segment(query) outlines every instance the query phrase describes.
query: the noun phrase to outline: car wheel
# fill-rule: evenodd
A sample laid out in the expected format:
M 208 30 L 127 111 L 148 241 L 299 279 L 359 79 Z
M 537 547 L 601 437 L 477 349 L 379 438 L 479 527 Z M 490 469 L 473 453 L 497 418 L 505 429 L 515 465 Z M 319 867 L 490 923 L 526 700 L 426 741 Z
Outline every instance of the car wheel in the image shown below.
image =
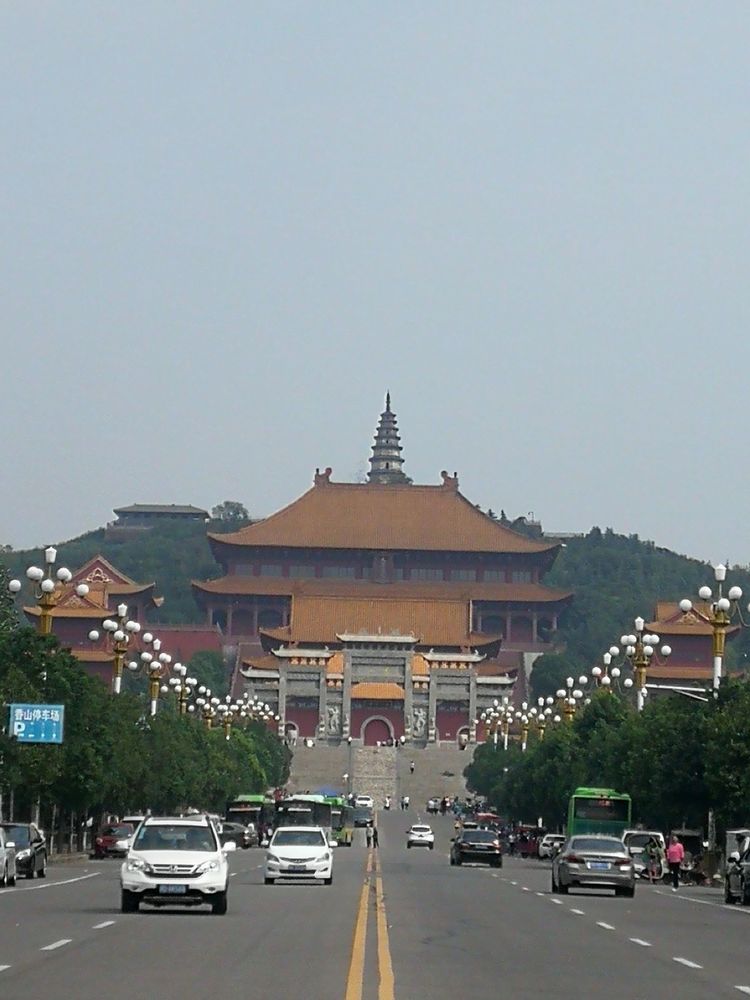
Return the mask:
M 214 896 L 211 902 L 212 912 L 215 915 L 223 915 L 227 913 L 228 904 L 227 891 L 225 891 L 214 895 Z
M 615 887 L 615 895 L 618 897 L 624 897 L 633 898 L 635 893 L 634 887 Z
M 552 875 L 551 886 L 551 891 L 554 895 L 558 893 L 558 885 L 555 879 L 554 871 Z
M 450 866 L 455 866 L 456 863 L 454 858 L 451 854 L 449 861 L 450 859 Z
M 121 913 L 133 913 L 138 912 L 140 901 L 137 894 L 124 889 L 123 888 L 121 895 Z
M 725 904 L 732 905 L 736 904 L 736 899 L 730 890 L 730 886 L 728 880 L 726 880 L 724 888 L 724 900 Z
M 9 876 L 8 880 L 8 884 L 11 886 L 15 886 L 16 884 L 16 874 L 12 875 L 14 876 Z
M 455 862 L 456 866 L 460 866 L 462 865 L 462 861 L 460 857 L 456 857 Z
M 409 841 L 407 844 L 407 849 L 411 849 L 412 845 Z
M 433 850 L 434 848 L 434 844 L 429 844 L 429 850 Z
M 267 885 L 274 885 L 275 883 L 275 878 L 265 877 L 264 880 L 264 884 Z
M 34 877 L 34 872 L 33 863 L 29 868 L 27 872 L 25 874 L 25 878 L 28 879 L 33 879 Z
M 569 886 L 564 885 L 561 881 L 558 884 L 558 892 L 561 894 L 568 894 L 569 890 Z
M 329 877 L 324 879 L 324 881 L 325 885 L 329 886 L 333 884 L 333 877 L 332 873 Z
M 38 870 L 37 875 L 38 878 L 46 878 L 47 858 L 45 854 L 42 859 L 42 867 Z
M 750 905 L 750 892 L 745 886 L 743 889 L 741 899 L 742 905 L 746 906 Z

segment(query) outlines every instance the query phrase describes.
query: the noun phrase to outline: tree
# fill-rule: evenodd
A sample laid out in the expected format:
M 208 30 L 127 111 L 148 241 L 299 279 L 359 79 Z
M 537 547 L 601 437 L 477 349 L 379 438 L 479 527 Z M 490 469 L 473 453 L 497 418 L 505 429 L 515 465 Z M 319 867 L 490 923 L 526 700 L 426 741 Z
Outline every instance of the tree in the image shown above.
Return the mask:
M 212 521 L 229 524 L 234 528 L 248 523 L 250 519 L 248 511 L 244 505 L 237 501 L 227 500 L 211 508 L 211 517 Z
M 8 569 L 4 563 L 0 562 L 0 633 L 16 628 L 19 623 L 18 615 L 13 595 L 8 587 L 11 579 Z
M 211 689 L 212 693 L 218 696 L 223 696 L 228 693 L 230 675 L 221 652 L 215 651 L 201 651 L 194 654 L 189 661 L 188 668 L 189 675 L 195 677 L 199 683 Z
M 565 679 L 569 676 L 578 677 L 581 671 L 580 664 L 576 664 L 570 657 L 564 654 L 552 653 L 546 653 L 535 660 L 530 677 L 530 684 L 533 698 L 555 696 L 557 690 L 565 686 Z

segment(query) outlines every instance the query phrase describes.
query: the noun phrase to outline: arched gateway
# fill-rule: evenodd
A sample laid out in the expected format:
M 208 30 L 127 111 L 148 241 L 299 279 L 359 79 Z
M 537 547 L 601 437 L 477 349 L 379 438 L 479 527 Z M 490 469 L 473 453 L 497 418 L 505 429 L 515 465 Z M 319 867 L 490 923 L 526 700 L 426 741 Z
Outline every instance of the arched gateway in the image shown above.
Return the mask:
M 383 717 L 371 717 L 362 724 L 361 736 L 363 744 L 367 746 L 375 746 L 378 742 L 383 743 L 389 740 L 394 740 L 394 731 L 390 722 Z

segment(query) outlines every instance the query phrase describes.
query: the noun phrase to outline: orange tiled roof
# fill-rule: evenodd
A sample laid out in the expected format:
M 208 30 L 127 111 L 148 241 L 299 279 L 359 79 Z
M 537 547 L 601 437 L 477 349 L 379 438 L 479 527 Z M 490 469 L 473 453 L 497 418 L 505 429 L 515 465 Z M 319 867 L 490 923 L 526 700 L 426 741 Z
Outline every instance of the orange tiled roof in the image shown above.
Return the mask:
M 434 486 L 392 486 L 376 484 L 332 483 L 323 475 L 314 486 L 291 504 L 265 519 L 228 534 L 208 534 L 215 545 L 278 546 L 289 548 L 318 548 L 513 553 L 543 553 L 555 551 L 561 543 L 533 540 L 502 525 L 481 512 L 452 485 Z
M 553 589 L 541 584 L 525 583 L 471 582 L 462 581 L 450 582 L 402 581 L 380 584 L 364 580 L 311 579 L 305 580 L 264 577 L 225 576 L 211 581 L 192 581 L 193 588 L 208 593 L 235 595 L 288 596 L 302 595 L 332 597 L 365 598 L 386 596 L 402 599 L 424 598 L 431 601 L 452 600 L 521 603 L 555 603 L 570 600 L 572 592 Z
M 414 635 L 419 643 L 437 646 L 463 646 L 472 641 L 469 632 L 469 608 L 465 601 L 393 600 L 384 597 L 368 599 L 307 597 L 301 595 L 293 598 L 291 624 L 288 630 L 267 630 L 267 635 L 278 635 L 287 641 L 302 643 L 337 643 L 337 636 L 344 634 L 399 635 Z M 483 636 L 485 643 L 497 637 Z
M 713 631 L 710 621 L 710 605 L 704 602 L 694 602 L 691 610 L 687 612 L 682 612 L 677 602 L 658 602 L 656 609 L 656 620 L 647 624 L 647 629 L 656 632 L 661 637 L 677 635 L 711 636 Z M 735 634 L 739 631 L 739 625 L 728 626 L 727 633 L 728 637 Z
M 114 655 L 106 651 L 93 649 L 72 649 L 72 654 L 76 659 L 82 662 L 87 662 L 94 663 L 98 662 L 105 663 L 110 663 L 114 661 Z
M 705 681 L 712 679 L 712 665 L 703 666 L 695 664 L 679 664 L 671 663 L 664 665 L 650 665 L 647 672 L 647 682 L 653 680 L 688 680 Z
M 396 683 L 382 682 L 360 682 L 352 686 L 351 693 L 352 698 L 374 700 L 404 700 L 404 692 L 402 687 Z

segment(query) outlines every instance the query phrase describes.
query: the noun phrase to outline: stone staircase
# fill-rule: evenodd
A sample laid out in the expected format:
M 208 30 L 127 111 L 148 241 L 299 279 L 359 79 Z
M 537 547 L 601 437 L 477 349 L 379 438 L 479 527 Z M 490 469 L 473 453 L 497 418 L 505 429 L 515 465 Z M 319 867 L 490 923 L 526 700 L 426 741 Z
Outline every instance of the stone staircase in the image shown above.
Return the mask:
M 320 787 L 340 789 L 341 794 L 346 794 L 347 784 L 344 774 L 351 774 L 351 756 L 353 751 L 346 743 L 339 746 L 315 745 L 308 747 L 300 740 L 293 749 L 290 778 L 287 783 L 287 789 L 291 792 L 301 793 L 307 791 L 315 793 Z
M 352 748 L 352 779 L 351 788 L 355 793 L 372 795 L 377 809 L 382 808 L 385 797 L 389 796 L 395 801 L 397 790 L 397 757 L 404 752 L 393 747 L 381 747 L 361 746 Z
M 473 759 L 473 746 L 462 750 L 454 745 L 443 746 L 439 745 L 430 745 L 423 749 L 411 750 L 407 747 L 399 751 L 397 757 L 397 796 L 409 795 L 411 807 L 423 811 L 429 798 L 458 795 L 460 799 L 466 798 L 467 790 L 463 770 Z M 411 774 L 410 767 L 411 760 L 415 762 L 415 772 Z

